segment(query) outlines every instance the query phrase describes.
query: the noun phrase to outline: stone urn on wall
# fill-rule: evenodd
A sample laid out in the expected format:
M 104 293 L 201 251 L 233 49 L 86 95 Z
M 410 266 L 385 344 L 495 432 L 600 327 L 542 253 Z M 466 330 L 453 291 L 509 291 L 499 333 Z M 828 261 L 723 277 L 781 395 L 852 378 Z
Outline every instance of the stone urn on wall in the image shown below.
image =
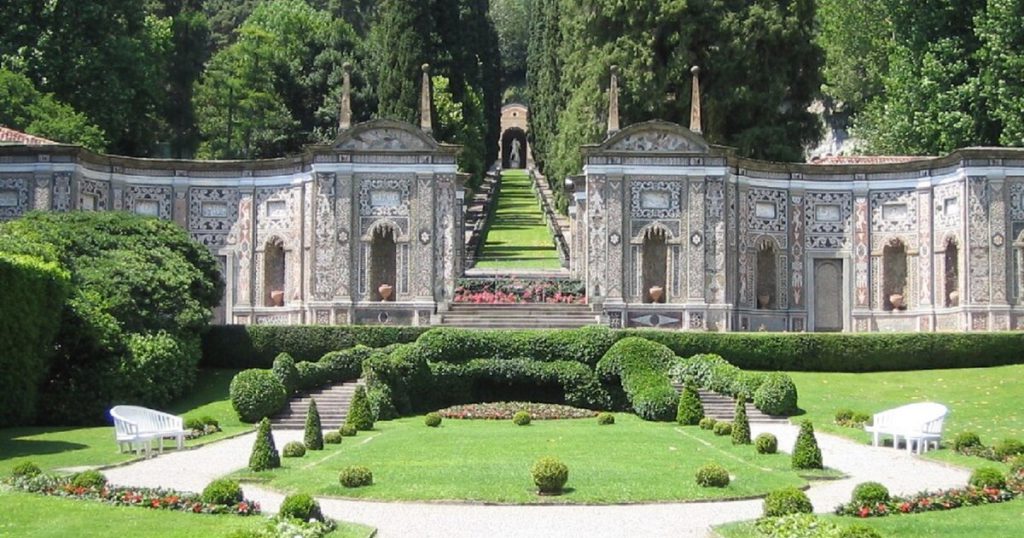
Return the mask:
M 906 305 L 904 295 L 901 293 L 896 293 L 889 295 L 889 300 L 894 310 L 906 310 Z
M 652 286 L 649 290 L 649 294 L 652 303 L 659 303 L 664 293 L 664 289 L 660 286 Z
M 280 307 L 284 306 L 284 290 L 272 290 L 270 293 L 270 306 L 275 307 Z
M 393 288 L 391 285 L 384 283 L 379 286 L 378 289 L 382 302 L 386 302 L 390 300 L 393 292 Z
M 949 292 L 949 306 L 959 306 L 959 292 L 956 290 Z
M 771 298 L 771 294 L 760 294 L 757 296 L 758 306 L 759 309 L 767 309 L 769 305 Z

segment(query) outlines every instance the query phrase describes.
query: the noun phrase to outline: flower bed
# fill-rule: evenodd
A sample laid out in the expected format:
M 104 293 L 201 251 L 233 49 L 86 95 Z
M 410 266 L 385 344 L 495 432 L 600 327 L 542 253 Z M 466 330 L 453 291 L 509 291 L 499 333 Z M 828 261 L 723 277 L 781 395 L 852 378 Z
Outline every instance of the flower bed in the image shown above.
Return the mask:
M 519 411 L 528 411 L 532 420 L 545 420 L 591 418 L 597 415 L 596 411 L 555 404 L 516 402 L 495 402 L 452 406 L 438 411 L 442 417 L 453 419 L 509 420 Z
M 1024 495 L 1024 469 L 1009 478 L 1006 489 L 985 487 L 979 488 L 971 486 L 933 492 L 926 491 L 905 497 L 893 496 L 889 501 L 870 505 L 862 505 L 858 503 L 848 503 L 839 505 L 835 510 L 835 514 L 863 518 L 954 509 L 961 507 L 1005 502 Z
M 466 278 L 458 280 L 453 302 L 480 304 L 514 304 L 518 303 L 581 304 L 586 303 L 586 292 L 581 280 L 530 280 L 508 279 L 481 279 Z

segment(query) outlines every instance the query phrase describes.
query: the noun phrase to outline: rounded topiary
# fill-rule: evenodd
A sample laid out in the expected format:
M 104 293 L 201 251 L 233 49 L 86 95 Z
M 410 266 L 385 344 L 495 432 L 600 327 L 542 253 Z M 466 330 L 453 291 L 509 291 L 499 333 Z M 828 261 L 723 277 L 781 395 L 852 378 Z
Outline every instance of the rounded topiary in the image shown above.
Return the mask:
M 531 474 L 540 494 L 560 494 L 568 478 L 568 467 L 558 459 L 551 457 L 543 457 L 535 462 L 531 470 Z
M 823 469 L 822 455 L 814 433 L 813 424 L 806 420 L 801 423 L 801 426 L 792 455 L 792 467 L 795 469 Z
M 1003 489 L 1006 485 L 1006 479 L 1004 474 L 998 469 L 994 467 L 981 467 L 974 470 L 970 477 L 969 482 L 971 486 L 982 488 L 992 488 Z
M 341 444 L 343 439 L 341 433 L 336 431 L 331 431 L 324 434 L 324 442 L 327 444 Z
M 282 451 L 282 455 L 287 458 L 292 458 L 303 457 L 306 453 L 306 447 L 302 442 L 296 441 L 287 442 Z
M 869 527 L 860 524 L 856 524 L 840 530 L 835 536 L 837 538 L 882 538 L 882 535 L 873 529 Z
M 706 417 L 701 419 L 698 424 L 701 429 L 708 430 L 713 430 L 716 423 L 717 423 L 716 419 L 710 417 Z
M 614 414 L 607 412 L 602 412 L 597 415 L 597 421 L 599 425 L 613 425 L 615 422 L 615 418 Z
M 440 414 L 436 412 L 427 413 L 424 417 L 424 424 L 429 427 L 437 427 L 442 423 L 442 418 Z
M 691 385 L 687 384 L 682 391 L 677 408 L 676 421 L 682 425 L 697 425 L 704 417 L 704 410 L 698 394 L 696 388 Z
M 339 475 L 339 481 L 344 487 L 351 488 L 361 487 L 371 485 L 373 482 L 372 472 L 366 467 L 362 466 L 351 466 L 343 469 Z
M 307 411 L 304 433 L 304 441 L 305 447 L 309 450 L 322 450 L 324 442 L 320 416 L 317 407 L 315 400 L 311 398 L 309 407 Z
M 751 444 L 751 436 L 749 420 L 746 411 L 746 394 L 741 394 L 737 397 L 736 404 L 735 414 L 731 429 L 731 440 L 734 445 L 747 445 Z
M 975 432 L 960 432 L 953 437 L 952 447 L 954 450 L 959 451 L 969 448 L 982 446 L 980 438 Z
M 241 486 L 237 481 L 225 478 L 221 478 L 213 481 L 205 487 L 202 493 L 202 498 L 205 503 L 233 506 L 243 500 L 243 492 Z
M 756 449 L 759 454 L 774 454 L 777 452 L 778 444 L 777 438 L 773 434 L 765 432 L 758 435 L 754 442 Z
M 351 425 L 361 431 L 373 430 L 374 420 L 365 389 L 361 384 L 356 389 L 351 402 L 346 419 L 346 425 Z
M 773 372 L 766 375 L 764 380 L 754 393 L 753 400 L 756 408 L 769 415 L 788 415 L 794 413 L 797 409 L 797 389 L 795 384 L 788 375 L 777 372 Z
M 728 486 L 730 482 L 730 477 L 727 470 L 717 463 L 712 463 L 701 466 L 697 471 L 695 476 L 697 484 L 703 487 L 717 487 L 722 488 Z
M 205 431 L 205 425 L 201 419 L 192 417 L 184 419 L 183 424 L 185 430 L 200 431 Z
M 288 394 L 292 394 L 299 388 L 299 373 L 297 369 L 295 360 L 287 353 L 282 352 L 276 356 L 272 364 L 271 372 L 277 377 Z
M 809 499 L 805 493 L 795 487 L 786 487 L 771 492 L 764 498 L 764 517 L 778 517 L 790 514 L 802 513 L 813 514 L 813 507 Z
M 994 446 L 995 454 L 1001 459 L 1006 459 L 1015 456 L 1024 454 L 1024 442 L 1017 439 L 1008 438 L 999 442 Z
M 250 470 L 257 472 L 280 467 L 280 456 L 276 448 L 272 433 L 271 426 L 269 419 L 264 418 L 260 424 L 250 457 L 249 464 Z
M 524 426 L 529 425 L 531 421 L 531 417 L 528 411 L 517 411 L 513 416 L 512 420 L 516 425 L 520 426 Z
M 732 431 L 732 424 L 728 422 L 715 422 L 713 429 L 714 434 L 720 436 L 724 436 L 731 435 Z
M 106 477 L 101 472 L 94 470 L 88 470 L 77 473 L 73 476 L 70 484 L 75 487 L 92 488 L 100 489 L 106 485 L 107 481 Z
M 279 411 L 286 404 L 287 394 L 285 388 L 277 377 L 270 370 L 256 369 L 250 369 L 238 373 L 232 380 L 229 390 L 232 405 L 243 422 L 254 423 Z
M 16 477 L 32 477 L 40 475 L 42 471 L 35 463 L 26 461 L 15 465 L 11 471 L 11 476 Z
M 304 521 L 316 520 L 317 521 L 325 521 L 319 504 L 313 497 L 305 493 L 297 493 L 286 496 L 281 505 L 279 512 L 279 516 Z
M 344 437 L 349 437 L 356 436 L 358 431 L 355 426 L 351 424 L 345 423 L 339 429 L 339 434 Z
M 857 506 L 874 506 L 878 504 L 887 502 L 890 498 L 889 491 L 885 486 L 877 482 L 865 482 L 857 485 L 854 489 L 851 496 L 851 502 Z

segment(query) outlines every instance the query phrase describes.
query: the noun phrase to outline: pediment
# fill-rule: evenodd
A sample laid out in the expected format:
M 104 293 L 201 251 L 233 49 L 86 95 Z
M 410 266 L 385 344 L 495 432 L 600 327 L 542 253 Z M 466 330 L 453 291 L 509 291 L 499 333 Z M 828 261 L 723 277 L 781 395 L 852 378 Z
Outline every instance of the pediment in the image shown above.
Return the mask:
M 645 153 L 654 152 L 677 153 L 704 153 L 709 150 L 709 146 L 700 135 L 676 124 L 660 121 L 652 121 L 629 126 L 612 136 L 599 146 L 599 150 L 619 152 L 641 152 Z
M 355 126 L 349 130 L 342 133 L 334 146 L 335 150 L 348 151 L 432 151 L 438 148 L 437 142 L 420 130 L 409 124 L 401 122 L 385 120 L 374 120 Z

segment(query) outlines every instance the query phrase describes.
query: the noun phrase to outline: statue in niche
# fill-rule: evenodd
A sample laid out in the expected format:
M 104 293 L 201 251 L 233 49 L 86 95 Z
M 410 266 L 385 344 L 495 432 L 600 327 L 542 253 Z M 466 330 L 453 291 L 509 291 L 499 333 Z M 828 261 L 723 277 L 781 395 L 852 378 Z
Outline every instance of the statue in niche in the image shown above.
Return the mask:
M 520 143 L 518 139 L 513 139 L 511 146 L 510 157 L 510 168 L 521 168 Z

